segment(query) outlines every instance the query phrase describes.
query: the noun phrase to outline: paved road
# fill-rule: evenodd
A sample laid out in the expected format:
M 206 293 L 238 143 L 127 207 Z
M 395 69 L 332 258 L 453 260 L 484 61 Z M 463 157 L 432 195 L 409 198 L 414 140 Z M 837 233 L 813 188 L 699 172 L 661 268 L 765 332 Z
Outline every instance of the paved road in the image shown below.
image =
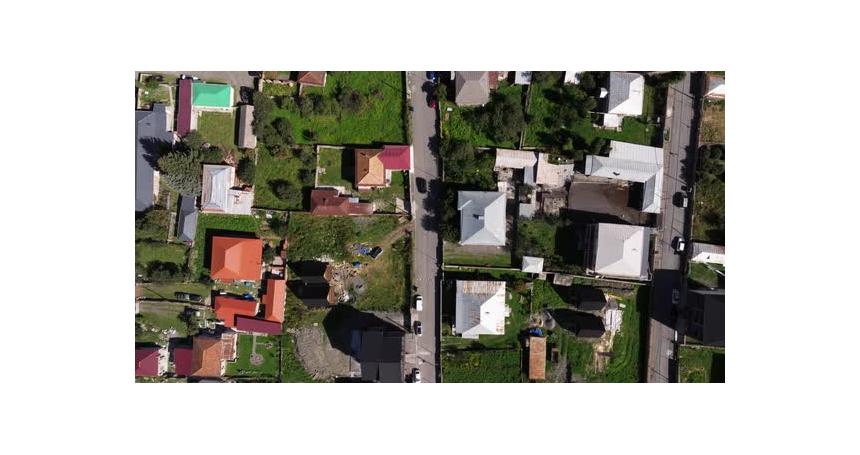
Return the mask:
M 224 82 L 233 86 L 237 91 L 239 87 L 245 87 L 254 88 L 254 77 L 247 71 L 172 71 L 168 72 L 154 71 L 154 73 L 178 77 L 182 74 L 197 77 L 204 81 Z M 153 73 L 149 71 L 144 71 L 144 73 Z
M 423 296 L 424 303 L 422 312 L 413 311 L 413 316 L 422 322 L 423 335 L 417 338 L 418 361 L 414 356 L 407 355 L 407 362 L 412 361 L 419 365 L 423 382 L 436 382 L 439 375 L 438 361 L 439 331 L 438 325 L 440 306 L 438 293 L 439 269 L 441 262 L 441 242 L 438 225 L 439 200 L 441 196 L 440 165 L 438 157 L 437 132 L 438 118 L 436 110 L 428 107 L 426 89 L 428 82 L 424 72 L 408 72 L 407 77 L 408 89 L 411 95 L 412 117 L 412 133 L 414 169 L 410 177 L 410 185 L 415 226 L 413 233 L 413 281 L 418 293 Z M 416 179 L 423 179 L 424 184 L 416 186 Z M 414 352 L 415 347 L 407 347 L 407 352 Z M 425 189 L 424 194 L 418 189 Z
M 694 76 L 688 74 L 684 80 L 670 86 L 667 101 L 666 123 L 670 133 L 669 140 L 664 149 L 664 175 L 662 213 L 655 250 L 649 333 L 649 348 L 647 382 L 676 382 L 675 345 L 676 310 L 684 305 L 685 292 L 684 261 L 681 255 L 675 254 L 672 244 L 674 237 L 689 238 L 690 210 L 676 206 L 673 202 L 673 195 L 684 187 L 689 188 L 687 179 L 692 177 L 692 162 L 698 134 L 696 108 Z M 672 294 L 677 288 L 680 299 L 677 304 L 673 303 Z M 690 200 L 689 208 L 694 206 Z

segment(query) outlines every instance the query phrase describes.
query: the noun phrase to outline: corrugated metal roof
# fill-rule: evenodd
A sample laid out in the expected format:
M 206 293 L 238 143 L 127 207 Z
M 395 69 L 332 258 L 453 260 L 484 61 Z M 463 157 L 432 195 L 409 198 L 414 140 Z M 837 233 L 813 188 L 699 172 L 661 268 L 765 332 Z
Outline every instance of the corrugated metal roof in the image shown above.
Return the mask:
M 497 148 L 494 167 L 497 169 L 502 168 L 513 168 L 520 169 L 533 166 L 538 162 L 538 153 L 531 151 L 527 151 Z
M 504 335 L 506 313 L 505 298 L 505 281 L 465 281 L 457 280 L 456 285 L 456 300 L 455 323 L 456 331 L 464 338 L 476 339 L 480 335 Z
M 255 148 L 257 144 L 257 139 L 253 132 L 252 124 L 254 116 L 254 105 L 243 105 L 239 107 L 239 118 L 238 145 L 242 148 Z
M 642 211 L 649 213 L 660 213 L 662 198 L 663 166 L 663 156 L 664 152 L 662 148 L 616 141 L 610 141 L 610 152 L 608 157 L 587 154 L 585 164 L 585 175 L 617 179 L 638 182 L 644 184 Z
M 461 213 L 461 245 L 476 245 L 503 246 L 506 242 L 506 204 L 505 193 L 497 192 L 462 191 L 458 193 L 458 208 Z
M 594 272 L 601 275 L 624 277 L 644 280 L 648 278 L 648 264 L 650 241 L 650 229 L 645 227 L 613 224 L 599 223 L 597 229 L 597 234 L 594 268 Z
M 522 264 L 521 271 L 525 273 L 542 273 L 544 264 L 544 258 L 541 257 L 523 256 L 522 260 Z
M 644 93 L 644 78 L 641 74 L 620 72 L 611 72 L 609 78 L 609 90 L 608 113 L 629 116 L 636 116 L 641 115 L 643 111 Z
M 489 76 L 489 72 L 472 71 L 458 72 L 455 73 L 455 101 L 458 106 L 477 106 L 486 104 L 489 100 L 490 89 Z
M 177 237 L 180 241 L 191 242 L 195 241 L 198 212 L 196 206 L 196 197 L 192 196 L 180 195 L 180 206 L 178 216 L 178 235 Z
M 136 111 L 136 121 L 135 126 L 136 142 L 135 177 L 135 211 L 142 211 L 152 207 L 154 200 L 154 187 L 155 171 L 151 163 L 157 158 L 161 148 L 174 145 L 175 137 L 170 125 L 167 107 L 162 104 L 154 104 L 152 111 Z

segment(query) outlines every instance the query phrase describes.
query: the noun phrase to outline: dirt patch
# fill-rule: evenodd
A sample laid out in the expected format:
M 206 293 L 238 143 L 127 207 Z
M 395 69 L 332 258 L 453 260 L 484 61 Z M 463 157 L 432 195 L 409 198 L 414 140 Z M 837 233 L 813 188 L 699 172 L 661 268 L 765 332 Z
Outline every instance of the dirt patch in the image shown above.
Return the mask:
M 703 109 L 703 113 L 701 125 L 700 143 L 704 144 L 709 143 L 717 143 L 721 144 L 725 143 L 725 114 L 724 109 L 725 105 L 723 100 L 717 101 L 705 101 Z
M 304 368 L 316 379 L 325 381 L 332 380 L 336 377 L 344 377 L 349 375 L 354 362 L 348 355 L 332 347 L 322 326 L 312 326 L 299 329 L 295 334 L 297 355 Z

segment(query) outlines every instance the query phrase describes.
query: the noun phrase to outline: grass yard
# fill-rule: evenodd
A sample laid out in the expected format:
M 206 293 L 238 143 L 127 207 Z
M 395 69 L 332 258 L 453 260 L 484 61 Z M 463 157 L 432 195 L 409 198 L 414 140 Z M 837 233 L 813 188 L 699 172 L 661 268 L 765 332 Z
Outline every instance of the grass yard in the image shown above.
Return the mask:
M 366 292 L 358 297 L 354 306 L 358 309 L 364 311 L 398 311 L 409 305 L 411 292 L 410 286 L 411 278 L 411 244 L 406 238 L 401 238 L 375 260 L 369 260 L 362 268 L 361 275 L 366 281 Z
M 306 371 L 297 357 L 294 337 L 290 334 L 281 335 L 282 374 L 282 382 L 287 383 L 305 383 L 316 382 L 310 374 Z
M 649 287 L 639 287 L 634 298 L 623 299 L 620 303 L 626 305 L 623 311 L 622 324 L 620 331 L 616 333 L 614 340 L 610 359 L 601 375 L 600 382 L 641 382 L 644 377 L 645 366 L 643 360 L 643 353 L 647 345 L 644 339 L 645 333 L 644 328 L 648 322 L 647 309 L 649 294 Z
M 298 90 L 298 85 L 293 85 L 268 82 L 264 82 L 263 85 L 262 93 L 267 96 L 293 96 L 297 94 Z
M 185 292 L 208 297 L 212 289 L 211 285 L 195 282 L 187 283 L 142 283 L 138 285 L 141 291 L 141 297 L 152 299 L 162 299 L 173 300 L 175 292 Z
M 718 179 L 697 181 L 695 191 L 695 202 L 692 235 L 694 240 L 721 245 L 725 244 L 725 183 Z
M 405 177 L 405 172 L 392 172 L 390 184 L 388 187 L 374 189 L 369 192 L 369 199 L 373 200 L 376 204 L 376 210 L 380 212 L 391 213 L 397 212 L 396 207 L 396 199 L 399 198 L 404 201 L 404 209 L 406 198 L 406 186 L 408 183 Z
M 135 315 L 135 341 L 138 343 L 155 343 L 164 345 L 166 341 L 161 332 L 163 330 L 176 330 L 176 337 L 184 337 L 188 336 L 188 325 L 179 318 L 185 307 L 180 305 L 149 304 L 141 303 L 141 310 L 139 314 Z M 152 332 L 153 327 L 158 331 Z
M 292 156 L 282 159 L 274 158 L 263 146 L 259 149 L 255 177 L 255 194 L 254 207 L 287 210 L 303 210 L 302 204 L 291 204 L 281 200 L 273 193 L 272 186 L 277 180 L 284 180 L 292 183 L 295 188 L 304 188 L 299 174 L 304 168 L 309 172 L 315 172 L 314 168 L 305 168 L 301 160 Z
M 444 101 L 440 104 L 442 119 L 441 124 L 443 137 L 448 138 L 462 140 L 475 146 L 488 147 L 518 148 L 518 144 L 513 141 L 503 142 L 497 142 L 490 138 L 483 132 L 475 128 L 464 116 L 465 113 L 477 109 L 476 107 L 458 107 L 454 102 L 448 101 Z M 519 85 L 513 85 L 506 82 L 500 82 L 497 92 L 502 93 L 514 93 L 522 98 L 524 87 Z M 452 99 L 454 95 L 452 91 L 449 95 Z M 448 107 L 452 109 L 452 112 L 447 112 Z
M 683 383 L 725 383 L 725 349 L 720 348 L 698 347 L 681 346 L 679 350 L 679 381 Z
M 441 357 L 443 381 L 449 383 L 517 383 L 522 382 L 521 351 L 517 350 L 485 350 L 478 351 L 443 352 Z
M 521 218 L 517 219 L 515 263 L 519 264 L 523 256 L 543 257 L 546 261 L 543 269 L 578 274 L 582 273 L 584 260 L 582 256 L 583 252 L 577 246 L 577 234 L 575 226 L 556 217 L 536 217 L 532 219 Z
M 344 169 L 343 167 L 345 163 L 354 165 L 354 158 L 344 156 L 348 153 L 353 153 L 351 149 L 344 149 L 325 147 L 320 147 L 318 151 L 319 160 L 318 163 L 318 186 L 337 186 L 345 188 L 348 193 L 354 189 L 353 182 L 353 178 L 354 170 Z
M 700 143 L 717 143 L 721 144 L 725 143 L 725 100 L 705 100 L 703 106 L 703 112 L 701 126 Z
M 204 139 L 211 144 L 217 146 L 223 150 L 227 151 L 236 149 L 235 138 L 236 123 L 234 113 L 218 112 L 202 112 L 198 120 L 197 130 Z
M 161 103 L 169 105 L 172 104 L 171 92 L 172 88 L 166 84 L 160 84 L 155 90 L 148 90 L 142 86 L 139 90 L 139 103 L 141 109 L 151 109 L 153 103 Z
M 380 241 L 398 226 L 398 217 L 391 215 L 382 215 L 355 217 L 314 217 L 307 213 L 300 213 L 296 212 L 291 214 L 288 230 L 289 251 L 291 260 L 307 260 L 327 256 L 334 260 L 349 260 L 352 256 L 348 246 L 355 242 L 366 243 L 372 246 Z
M 325 87 L 303 87 L 303 96 L 316 93 L 326 97 L 332 97 L 339 86 L 348 92 L 357 90 L 367 98 L 367 105 L 357 113 L 342 112 L 338 115 L 310 115 L 304 118 L 300 114 L 298 108 L 285 109 L 279 108 L 275 110 L 275 116 L 287 118 L 293 126 L 295 139 L 300 143 L 316 143 L 336 145 L 347 144 L 370 144 L 376 142 L 403 143 L 407 142 L 404 121 L 404 100 L 405 92 L 403 72 L 382 72 L 341 71 L 328 73 Z M 302 135 L 306 129 L 317 133 L 318 139 L 310 141 Z
M 205 261 L 205 250 L 207 242 L 207 233 L 210 231 L 223 231 L 248 232 L 259 234 L 260 228 L 260 221 L 253 216 L 235 215 L 207 214 L 201 213 L 198 216 L 197 231 L 191 261 L 188 262 L 193 265 L 191 272 L 191 276 L 198 276 L 209 275 L 208 265 L 204 263 Z
M 258 365 L 252 364 L 251 358 L 253 342 L 255 335 L 249 335 L 241 334 L 238 339 L 237 357 L 235 361 L 227 363 L 226 376 L 257 377 L 277 377 L 278 373 L 278 369 L 280 342 L 279 337 L 273 336 L 256 336 L 256 347 L 255 352 L 262 357 L 262 363 Z
M 710 266 L 702 263 L 690 263 L 689 279 L 698 284 L 710 288 L 718 288 L 720 285 L 720 276 L 711 268 L 715 268 L 724 272 L 724 267 L 718 264 L 710 264 Z
M 316 323 L 321 324 L 328 313 L 328 309 L 311 309 L 304 305 L 288 286 L 286 290 L 285 319 L 285 326 L 293 329 L 308 326 Z
M 183 244 L 177 243 L 140 241 L 135 244 L 135 261 L 137 269 L 145 269 L 150 262 L 157 261 L 175 263 L 180 269 L 185 267 L 187 246 Z
M 509 250 L 503 248 L 499 249 L 495 252 L 479 253 L 470 251 L 468 247 L 464 247 L 458 244 L 446 241 L 443 245 L 443 263 L 451 265 L 480 266 L 511 267 L 511 254 Z

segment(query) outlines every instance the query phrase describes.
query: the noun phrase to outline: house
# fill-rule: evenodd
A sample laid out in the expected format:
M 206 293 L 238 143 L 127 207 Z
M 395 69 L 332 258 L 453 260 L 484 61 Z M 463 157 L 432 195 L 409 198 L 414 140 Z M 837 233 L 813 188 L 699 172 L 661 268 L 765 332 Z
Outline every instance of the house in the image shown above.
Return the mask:
M 253 191 L 236 188 L 235 168 L 228 165 L 218 165 L 204 164 L 201 202 L 201 212 L 206 213 L 218 213 L 244 215 L 250 215 L 254 196 Z
M 525 273 L 532 273 L 539 274 L 543 272 L 544 258 L 541 257 L 523 256 L 522 260 L 522 264 L 521 271 Z
M 724 77 L 713 75 L 707 75 L 707 86 L 705 92 L 705 97 L 712 99 L 725 99 L 725 81 Z
M 212 279 L 227 281 L 245 280 L 256 281 L 260 279 L 262 271 L 262 239 L 248 238 L 213 236 L 211 243 L 210 275 Z
M 171 128 L 173 114 L 171 108 L 163 104 L 156 103 L 151 110 L 140 110 L 135 112 L 136 155 L 135 168 L 135 208 L 136 212 L 144 211 L 151 207 L 158 192 L 158 173 L 152 166 L 163 148 L 172 147 L 175 141 L 175 136 Z
M 617 141 L 610 141 L 610 148 L 609 156 L 587 155 L 585 161 L 584 175 L 637 182 L 643 184 L 641 208 L 642 212 L 659 214 L 661 210 L 663 183 L 663 148 L 653 147 Z
M 167 368 L 167 357 L 165 348 L 157 346 L 137 346 L 135 349 L 135 377 L 153 377 L 163 375 Z
M 327 75 L 325 71 L 300 71 L 297 75 L 297 82 L 302 85 L 312 86 L 319 87 L 324 87 L 326 83 L 326 75 Z
M 535 181 L 536 165 L 538 161 L 538 153 L 531 151 L 516 150 L 497 148 L 496 152 L 494 168 L 496 172 L 503 169 L 522 169 L 523 173 L 523 183 L 533 186 L 535 185 Z
M 208 83 L 200 81 L 194 81 L 192 84 L 191 97 L 191 104 L 193 109 L 200 111 L 230 111 L 232 108 L 234 91 L 232 86 L 225 84 Z
M 545 380 L 546 360 L 546 339 L 542 337 L 530 336 L 529 339 L 529 363 L 528 376 L 529 380 Z
M 280 323 L 284 323 L 284 315 L 286 292 L 286 281 L 282 279 L 266 279 L 266 290 L 262 297 L 262 302 L 264 306 L 264 316 L 266 320 Z
M 465 72 L 457 71 L 454 76 L 455 94 L 455 103 L 459 106 L 481 106 L 485 104 L 489 101 L 491 82 L 497 85 L 497 81 L 490 81 L 490 72 L 484 71 L 467 71 Z
M 456 304 L 454 334 L 459 333 L 463 338 L 478 339 L 479 335 L 503 335 L 505 331 L 505 320 L 509 311 L 505 303 L 506 292 L 504 281 L 468 281 L 456 280 Z
M 177 224 L 177 239 L 184 242 L 193 243 L 195 239 L 197 223 L 198 213 L 196 206 L 196 197 L 192 196 L 180 195 L 180 200 Z
M 306 306 L 314 308 L 325 308 L 337 303 L 335 295 L 329 284 L 332 278 L 333 269 L 330 263 L 317 261 L 299 261 L 291 263 L 289 266 L 293 273 L 299 279 L 290 281 L 288 285 L 293 292 Z
M 576 285 L 571 290 L 573 297 L 574 304 L 579 311 L 602 311 L 605 307 L 607 303 L 606 297 L 602 290 L 589 286 L 582 286 Z
M 215 378 L 223 376 L 226 370 L 226 363 L 228 359 L 225 356 L 225 342 L 222 337 L 214 336 L 202 335 L 193 338 L 190 372 L 187 376 L 201 378 Z M 233 350 L 235 353 L 235 346 Z
M 594 314 L 575 311 L 568 309 L 562 308 L 547 311 L 557 325 L 573 334 L 578 338 L 585 338 L 594 339 L 602 337 L 605 332 L 604 322 L 602 318 Z
M 598 223 L 589 226 L 587 235 L 589 239 L 585 257 L 590 261 L 587 268 L 588 272 L 596 275 L 643 280 L 648 280 L 650 275 L 649 268 L 650 228 L 638 226 Z
M 725 289 L 719 289 L 713 290 L 691 289 L 687 293 L 687 304 L 689 312 L 689 324 L 685 337 L 685 342 L 724 347 L 725 343 Z
M 179 376 L 190 376 L 192 372 L 192 360 L 193 350 L 192 346 L 178 346 L 173 349 L 174 375 Z
M 644 102 L 644 91 L 645 83 L 644 76 L 635 73 L 619 72 L 610 72 L 609 76 L 608 91 L 608 98 L 606 101 L 606 112 L 603 116 L 603 126 L 609 128 L 618 128 L 622 125 L 623 117 L 628 116 L 637 116 L 642 115 Z
M 514 84 L 519 85 L 530 85 L 532 78 L 532 71 L 517 71 L 515 73 Z
M 717 245 L 698 242 L 691 242 L 690 247 L 690 262 L 701 263 L 707 263 L 725 265 L 725 247 L 721 245 Z
M 225 327 L 232 328 L 236 328 L 236 321 L 238 316 L 255 316 L 258 311 L 258 305 L 256 300 L 252 300 L 223 296 L 219 295 L 214 298 L 214 311 L 217 318 L 223 321 Z
M 178 137 L 185 137 L 192 129 L 196 129 L 196 115 L 193 115 L 192 100 L 192 80 L 187 78 L 179 79 L 178 88 L 176 130 Z M 191 124 L 194 119 L 194 125 Z
M 389 186 L 392 172 L 411 170 L 411 147 L 407 145 L 387 145 L 380 149 L 355 149 L 355 181 L 358 191 L 365 191 L 375 188 Z
M 506 242 L 506 198 L 503 192 L 458 191 L 458 209 L 461 213 L 461 222 L 460 226 L 461 232 L 460 245 L 475 245 L 504 246 Z
M 583 72 L 578 70 L 570 70 L 564 72 L 564 84 L 579 84 L 580 80 L 579 79 L 579 75 Z
M 279 322 L 246 316 L 241 315 L 236 317 L 235 329 L 239 331 L 265 335 L 280 335 L 282 327 Z
M 253 131 L 254 105 L 243 105 L 239 107 L 239 125 L 238 130 L 237 145 L 241 148 L 251 149 L 256 148 L 257 142 L 257 138 Z
M 564 186 L 571 178 L 574 173 L 574 164 L 555 164 L 548 161 L 549 155 L 545 153 L 540 153 L 536 164 L 535 179 L 536 184 L 546 188 L 558 188 Z
M 396 383 L 403 382 L 402 354 L 403 350 L 403 333 L 395 330 L 387 330 L 380 328 L 371 328 L 365 330 L 361 333 L 357 359 L 361 368 L 361 377 L 363 382 Z
M 311 190 L 310 201 L 310 213 L 315 216 L 348 216 L 369 215 L 373 213 L 374 209 L 374 203 L 359 202 L 357 197 L 342 196 L 337 189 L 331 188 L 319 188 Z

